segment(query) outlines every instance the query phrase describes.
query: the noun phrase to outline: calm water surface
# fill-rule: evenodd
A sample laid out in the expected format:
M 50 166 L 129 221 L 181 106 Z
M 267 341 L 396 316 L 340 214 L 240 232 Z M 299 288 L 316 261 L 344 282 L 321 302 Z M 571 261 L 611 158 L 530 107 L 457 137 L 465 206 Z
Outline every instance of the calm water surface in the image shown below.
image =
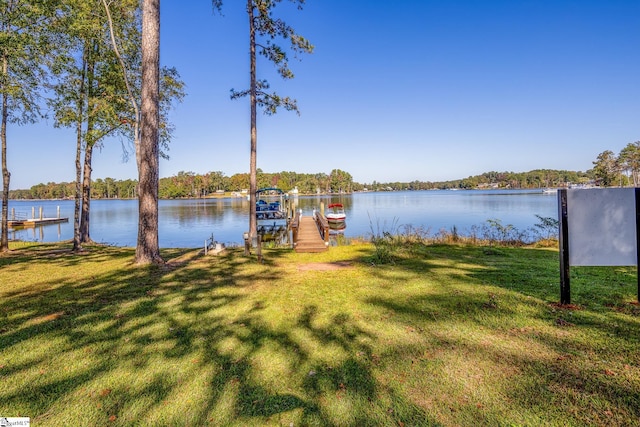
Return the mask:
M 349 237 L 367 236 L 374 233 L 403 231 L 405 225 L 428 230 L 432 235 L 442 229 L 449 230 L 455 225 L 461 234 L 468 234 L 472 227 L 484 225 L 488 219 L 498 219 L 505 225 L 510 224 L 522 231 L 532 228 L 538 221 L 535 215 L 557 218 L 557 199 L 555 195 L 544 194 L 540 191 L 517 190 L 462 190 L 458 191 L 419 191 L 367 193 L 339 196 L 300 196 L 297 203 L 303 211 L 303 215 L 311 215 L 314 208 L 318 210 L 322 201 L 326 204 L 338 202 L 344 205 L 347 216 L 347 227 L 344 234 Z M 223 199 L 161 200 L 159 204 L 159 237 L 161 247 L 202 247 L 205 240 L 213 234 L 215 240 L 229 244 L 242 242 L 242 233 L 248 229 L 248 201 L 244 198 Z M 136 246 L 138 200 L 92 200 L 91 205 L 91 217 L 90 232 L 94 241 L 120 246 Z M 9 201 L 9 216 L 14 209 L 17 216 L 31 217 L 33 208 L 37 216 L 41 206 L 45 217 L 56 217 L 58 206 L 62 217 L 73 219 L 74 201 L 13 201 Z M 70 222 L 10 232 L 10 238 L 31 241 L 53 242 L 71 239 L 73 235 L 73 226 Z

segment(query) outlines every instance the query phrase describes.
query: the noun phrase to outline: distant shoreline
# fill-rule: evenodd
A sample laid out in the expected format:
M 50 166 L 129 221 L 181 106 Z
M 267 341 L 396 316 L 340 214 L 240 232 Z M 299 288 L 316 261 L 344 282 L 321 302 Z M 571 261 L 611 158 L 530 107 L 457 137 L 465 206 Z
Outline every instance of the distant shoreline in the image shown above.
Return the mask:
M 442 189 L 413 189 L 391 190 L 378 190 L 356 191 L 340 193 L 307 193 L 289 194 L 289 197 L 335 196 L 349 196 L 354 194 L 367 193 L 415 192 L 438 191 L 448 192 L 451 191 L 521 191 L 532 192 L 539 191 L 543 192 L 546 189 L 558 189 L 555 187 L 552 188 L 542 187 L 540 188 L 480 188 L 460 189 L 456 188 Z M 248 194 L 234 195 L 235 192 L 226 192 L 223 194 L 213 194 L 202 197 L 161 198 L 158 200 L 199 200 L 222 199 L 246 199 Z M 74 201 L 74 198 L 28 199 L 18 199 L 10 198 L 9 201 Z M 92 198 L 93 201 L 102 200 L 137 200 L 137 198 L 123 198 L 115 197 L 113 198 Z

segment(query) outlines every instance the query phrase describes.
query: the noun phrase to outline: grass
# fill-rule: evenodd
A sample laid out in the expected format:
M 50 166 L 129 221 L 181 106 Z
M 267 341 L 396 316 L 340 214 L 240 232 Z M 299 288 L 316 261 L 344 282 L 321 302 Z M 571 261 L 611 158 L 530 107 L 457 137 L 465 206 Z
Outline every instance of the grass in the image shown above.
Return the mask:
M 0 259 L 0 416 L 30 416 L 33 425 L 52 426 L 81 425 L 394 425 L 403 426 L 426 425 L 458 426 L 497 425 L 539 426 L 640 425 L 640 307 L 632 303 L 638 298 L 635 268 L 572 268 L 572 307 L 559 306 L 558 250 L 543 248 L 515 248 L 413 243 L 388 249 L 386 264 L 379 264 L 374 245 L 363 244 L 335 247 L 323 254 L 298 254 L 285 250 L 266 250 L 264 265 L 234 249 L 223 256 L 200 256 L 185 250 L 165 250 L 162 256 L 171 261 L 169 268 L 134 267 L 132 249 L 95 246 L 76 256 L 63 245 L 20 244 Z

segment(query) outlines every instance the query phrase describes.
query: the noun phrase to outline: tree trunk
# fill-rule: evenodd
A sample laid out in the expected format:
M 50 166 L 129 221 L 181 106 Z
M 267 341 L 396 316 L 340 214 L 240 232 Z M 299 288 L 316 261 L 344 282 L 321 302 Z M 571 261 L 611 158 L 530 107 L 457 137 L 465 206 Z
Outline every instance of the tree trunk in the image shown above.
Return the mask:
M 1 223 L 0 252 L 6 252 L 9 250 L 8 245 L 8 204 L 9 196 L 10 174 L 7 167 L 6 152 L 7 154 L 7 145 L 6 134 L 8 115 L 8 95 L 5 90 L 2 94 L 2 115 L 0 132 L 1 144 L 2 173 L 3 177 L 3 183 Z M 8 74 L 8 62 L 6 57 L 2 57 L 2 67 L 4 76 Z
M 142 16 L 142 85 L 140 154 L 139 177 L 139 213 L 138 236 L 135 261 L 139 264 L 163 263 L 159 250 L 158 233 L 158 196 L 159 174 L 159 57 L 160 35 L 160 0 L 144 0 Z
M 86 144 L 84 162 L 84 166 L 82 190 L 82 199 L 79 232 L 79 237 L 80 243 L 92 243 L 90 236 L 90 212 L 91 190 L 92 156 L 93 145 L 89 144 Z
M 74 226 L 73 251 L 77 251 L 81 250 L 81 240 L 80 225 L 81 221 L 80 212 L 82 197 L 82 165 L 81 161 L 82 145 L 82 130 L 85 94 L 85 84 L 87 61 L 87 49 L 86 44 L 83 53 L 81 78 L 79 92 L 79 97 L 77 101 L 77 122 L 76 131 L 77 135 L 76 158 L 75 162 L 76 170 L 75 195 L 74 216 Z
M 253 0 L 247 0 L 247 8 L 249 16 L 250 42 L 250 101 L 251 115 L 250 119 L 251 123 L 250 146 L 250 184 L 249 186 L 250 196 L 249 235 L 252 243 L 257 244 L 257 229 L 256 206 L 257 178 L 257 88 L 256 65 L 256 37 L 254 21 L 254 13 Z
M 92 140 L 93 120 L 89 113 L 87 116 L 87 125 L 85 143 L 85 150 L 82 193 L 82 209 L 79 228 L 80 236 L 80 243 L 92 243 L 90 236 L 90 213 L 91 191 L 92 161 L 92 153 L 94 146 L 94 141 Z M 95 79 L 94 74 L 96 58 L 99 53 L 97 49 L 97 44 L 94 43 L 88 55 L 87 70 L 87 87 L 86 87 L 88 99 L 87 106 L 88 111 L 92 111 L 94 102 L 93 100 L 94 92 L 93 87 Z

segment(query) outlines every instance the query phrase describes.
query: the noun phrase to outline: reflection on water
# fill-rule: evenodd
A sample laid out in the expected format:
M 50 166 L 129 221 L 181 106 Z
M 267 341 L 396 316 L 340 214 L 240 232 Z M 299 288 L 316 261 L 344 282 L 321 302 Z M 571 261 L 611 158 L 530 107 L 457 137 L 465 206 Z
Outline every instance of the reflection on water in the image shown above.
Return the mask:
M 62 237 L 62 227 L 60 222 L 56 224 L 51 224 L 46 226 L 28 227 L 17 227 L 19 228 L 9 230 L 9 240 L 25 240 L 47 242 L 64 240 Z
M 536 215 L 557 218 L 557 199 L 536 191 L 432 191 L 369 193 L 334 196 L 296 196 L 298 209 L 302 209 L 304 215 L 311 215 L 314 209 L 319 210 L 321 204 L 340 203 L 344 206 L 348 227 L 342 231 L 346 237 L 363 236 L 384 231 L 397 232 L 407 225 L 435 233 L 442 229 L 449 230 L 455 225 L 462 235 L 473 226 L 483 225 L 488 219 L 498 219 L 505 225 L 510 224 L 520 230 L 525 230 L 537 223 Z M 249 203 L 246 198 L 220 199 L 160 200 L 159 205 L 159 237 L 161 247 L 203 247 L 205 240 L 213 234 L 216 241 L 228 243 L 242 243 L 242 233 L 248 230 Z M 98 242 L 122 246 L 135 246 L 137 237 L 138 205 L 137 200 L 94 200 L 91 204 L 91 238 Z M 42 206 L 45 216 L 56 216 L 58 205 L 62 217 L 71 218 L 68 223 L 11 231 L 10 239 L 49 242 L 72 239 L 74 201 L 12 201 L 8 203 L 10 209 L 15 209 L 16 214 L 31 217 L 32 207 L 37 213 Z

